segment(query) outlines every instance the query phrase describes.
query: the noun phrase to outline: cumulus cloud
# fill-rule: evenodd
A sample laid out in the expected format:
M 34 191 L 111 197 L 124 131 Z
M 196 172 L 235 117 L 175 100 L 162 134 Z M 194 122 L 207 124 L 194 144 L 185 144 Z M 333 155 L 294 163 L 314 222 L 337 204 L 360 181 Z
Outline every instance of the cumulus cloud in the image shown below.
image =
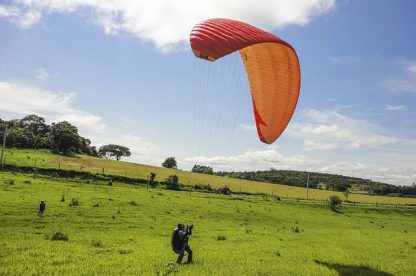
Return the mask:
M 12 22 L 22 28 L 25 29 L 29 28 L 35 24 L 38 23 L 41 18 L 41 14 L 39 11 L 35 10 L 30 10 L 26 12 L 22 12 L 18 7 L 14 6 L 8 6 L 0 5 L 0 18 L 7 18 Z
M 52 121 L 68 121 L 87 131 L 103 131 L 106 127 L 102 117 L 98 116 L 76 109 L 72 105 L 76 95 L 75 93 L 68 93 L 56 92 L 45 90 L 32 86 L 10 82 L 0 82 L 0 102 L 2 103 L 0 106 L 0 110 L 14 114 L 24 115 L 31 114 L 39 114 L 48 117 Z
M 44 90 L 33 86 L 11 82 L 6 82 L 0 81 L 0 112 L 5 113 L 10 113 L 10 116 L 24 116 L 30 114 L 36 114 L 42 116 L 49 122 L 67 121 L 78 127 L 80 135 L 90 138 L 93 144 L 99 146 L 112 143 L 119 144 L 129 147 L 132 153 L 132 157 L 128 160 L 150 164 L 160 165 L 164 156 L 168 156 L 168 151 L 148 141 L 144 138 L 130 133 L 122 133 L 118 132 L 114 134 L 111 129 L 105 122 L 104 118 L 78 109 L 72 105 L 76 97 L 76 93 L 66 93 Z
M 185 162 L 192 164 L 212 165 L 216 170 L 245 170 L 268 169 L 272 167 L 291 169 L 299 168 L 300 169 L 319 163 L 311 158 L 303 155 L 286 156 L 275 149 L 268 149 L 266 150 L 249 150 L 243 154 L 227 156 L 216 156 L 212 157 L 202 156 L 191 157 L 185 158 Z
M 322 143 L 306 139 L 305 138 L 303 148 L 306 150 L 333 150 L 339 148 L 339 145 L 335 143 Z
M 400 111 L 407 110 L 406 106 L 396 105 L 385 105 L 384 108 L 384 110 L 391 111 Z
M 376 148 L 383 145 L 400 143 L 401 139 L 384 134 L 379 127 L 367 121 L 356 119 L 343 114 L 339 111 L 327 110 L 318 110 L 312 109 L 304 112 L 299 119 L 291 124 L 286 132 L 293 137 L 304 140 L 304 150 L 330 150 L 338 148 L 348 148 L 352 149 L 367 148 Z
M 47 79 L 49 75 L 45 68 L 41 67 L 35 70 L 35 77 L 40 80 L 45 80 Z
M 45 0 L 41 1 L 31 0 L 15 0 L 11 6 L 2 6 L 5 14 L 14 14 L 6 17 L 21 21 L 21 27 L 36 24 L 44 14 L 59 13 L 70 13 L 85 9 L 90 9 L 92 16 L 91 20 L 109 34 L 116 34 L 122 32 L 126 32 L 135 36 L 142 40 L 151 42 L 159 49 L 163 51 L 170 51 L 189 39 L 189 32 L 196 23 L 207 18 L 220 17 L 230 18 L 247 22 L 264 28 L 273 29 L 292 24 L 305 25 L 315 16 L 329 12 L 335 5 L 335 0 L 295 0 L 291 1 L 281 0 L 248 1 L 234 0 L 216 0 L 206 1 L 178 0 L 174 1 L 164 0 L 142 1 L 116 0 Z

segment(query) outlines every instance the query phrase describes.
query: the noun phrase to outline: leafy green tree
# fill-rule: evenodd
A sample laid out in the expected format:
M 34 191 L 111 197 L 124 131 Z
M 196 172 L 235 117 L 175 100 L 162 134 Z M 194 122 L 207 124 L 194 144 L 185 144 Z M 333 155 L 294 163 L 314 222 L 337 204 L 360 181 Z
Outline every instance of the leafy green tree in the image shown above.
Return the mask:
M 149 185 L 151 188 L 155 188 L 157 186 L 157 182 L 155 181 L 156 175 L 155 173 L 151 172 L 149 175 Z
M 110 145 L 105 145 L 99 148 L 98 153 L 99 156 L 107 159 L 114 158 L 118 161 L 123 157 L 127 157 L 131 156 L 131 154 L 130 149 L 124 146 L 113 144 L 108 144 Z
M 51 128 L 45 123 L 45 119 L 41 117 L 34 114 L 25 116 L 23 119 L 21 119 L 19 123 L 26 131 L 31 133 L 32 137 L 31 144 L 27 146 L 33 148 L 50 148 L 51 145 L 47 135 Z
M 197 173 L 209 174 L 212 175 L 213 173 L 213 169 L 209 166 L 199 165 L 195 164 L 192 169 L 191 171 Z
M 26 128 L 33 132 L 34 135 L 45 134 L 50 130 L 50 127 L 45 123 L 45 119 L 42 117 L 33 114 L 25 116 L 22 120 L 21 118 L 20 123 L 24 128 Z
M 7 140 L 7 146 L 12 147 L 29 148 L 33 147 L 34 142 L 35 138 L 33 134 L 30 130 L 23 128 L 19 126 L 15 126 L 9 130 Z
M 180 188 L 180 186 L 178 180 L 178 176 L 176 175 L 172 175 L 167 178 L 166 177 L 165 183 L 167 187 L 167 189 L 174 190 L 179 190 Z
M 162 164 L 163 167 L 168 168 L 177 168 L 177 163 L 175 159 L 175 157 L 170 157 L 166 159 Z
M 73 126 L 68 121 L 62 121 L 64 122 L 52 123 L 51 132 L 52 149 L 54 152 L 61 153 L 65 155 L 70 155 L 76 152 L 81 152 L 81 142 L 77 127 Z
M 330 210 L 336 211 L 336 209 L 342 202 L 341 198 L 337 195 L 331 195 L 329 198 L 328 202 L 329 206 L 332 209 Z

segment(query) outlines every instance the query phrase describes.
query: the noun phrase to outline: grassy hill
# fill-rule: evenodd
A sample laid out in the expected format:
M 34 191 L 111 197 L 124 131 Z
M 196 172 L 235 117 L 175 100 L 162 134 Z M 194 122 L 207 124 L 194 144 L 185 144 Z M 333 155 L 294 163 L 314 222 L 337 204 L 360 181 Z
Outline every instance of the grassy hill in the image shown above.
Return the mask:
M 201 193 L 177 192 L 116 183 L 112 186 L 89 184 L 84 180 L 53 179 L 40 176 L 34 179 L 29 175 L 0 172 L 0 275 L 44 274 L 75 275 L 237 275 L 415 275 L 416 259 L 416 214 L 414 209 L 406 210 L 343 206 L 338 214 L 325 206 L 297 204 L 264 199 L 260 197 L 235 195 L 229 196 Z M 178 221 L 195 224 L 195 229 L 190 243 L 194 251 L 195 261 L 192 265 L 174 265 L 177 255 L 170 250 L 170 232 Z M 46 199 L 46 216 L 41 218 L 36 215 L 39 199 Z M 59 231 L 67 235 L 69 241 L 52 241 L 51 235 Z M 72 197 L 79 200 L 79 206 L 69 206 Z M 47 155 L 50 159 L 58 157 Z
M 56 168 L 72 170 L 76 170 L 125 176 L 137 178 L 146 179 L 151 172 L 156 173 L 156 179 L 161 182 L 170 175 L 176 174 L 179 178 L 179 181 L 184 184 L 209 184 L 213 187 L 222 187 L 227 184 L 234 191 L 239 191 L 253 193 L 265 193 L 294 198 L 306 198 L 306 188 L 298 187 L 245 180 L 189 172 L 133 163 L 110 160 L 83 155 L 79 155 L 75 157 L 68 157 L 52 154 L 48 151 L 44 150 L 6 150 L 6 151 L 6 163 L 21 166 L 33 166 L 41 168 Z M 367 203 L 408 204 L 416 204 L 416 198 L 406 198 L 379 196 L 373 196 L 359 192 L 357 193 L 352 193 L 348 199 L 351 201 Z M 326 200 L 330 195 L 337 194 L 343 198 L 342 194 L 338 192 L 314 189 L 309 189 L 309 199 Z

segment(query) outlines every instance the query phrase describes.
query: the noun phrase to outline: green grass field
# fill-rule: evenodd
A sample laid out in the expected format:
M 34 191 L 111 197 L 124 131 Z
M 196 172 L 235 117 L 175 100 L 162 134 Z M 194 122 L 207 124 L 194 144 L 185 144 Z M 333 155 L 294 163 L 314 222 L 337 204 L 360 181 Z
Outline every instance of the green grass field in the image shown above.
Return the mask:
M 111 187 L 104 184 L 88 184 L 81 180 L 67 180 L 38 177 L 34 179 L 29 175 L 0 172 L 0 275 L 51 275 L 217 275 L 416 275 L 416 213 L 414 209 L 371 208 L 343 206 L 338 214 L 325 206 L 290 203 L 264 199 L 254 196 L 230 196 L 151 189 L 116 183 Z M 190 241 L 196 261 L 190 265 L 175 265 L 176 255 L 170 250 L 170 233 L 178 221 L 195 224 L 194 233 Z M 68 234 L 69 241 L 53 241 L 48 238 L 57 231 Z M 41 218 L 36 215 L 40 199 L 45 199 L 47 206 L 45 217 Z M 81 205 L 69 207 L 71 198 L 78 198 Z M 135 201 L 137 206 L 130 205 L 130 201 Z M 63 194 L 66 201 L 61 201 Z
M 75 157 L 68 157 L 51 154 L 47 151 L 43 150 L 6 150 L 6 163 L 21 166 L 34 166 L 44 168 L 56 168 L 88 171 L 116 175 L 120 175 L 145 179 L 152 172 L 156 173 L 156 179 L 162 181 L 170 175 L 177 174 L 181 183 L 186 184 L 209 184 L 213 187 L 222 187 L 227 184 L 234 191 L 240 191 L 252 193 L 258 192 L 278 195 L 283 197 L 300 198 L 306 198 L 306 190 L 305 188 L 251 181 L 224 177 L 193 173 L 185 171 L 176 170 L 153 166 L 109 160 L 82 155 Z M 378 196 L 374 196 L 358 192 L 350 195 L 348 199 L 351 201 L 367 203 L 404 204 L 416 204 L 416 198 L 407 198 Z M 337 192 L 314 189 L 309 189 L 309 198 L 321 200 L 326 200 L 331 194 L 337 194 L 342 198 L 342 194 Z

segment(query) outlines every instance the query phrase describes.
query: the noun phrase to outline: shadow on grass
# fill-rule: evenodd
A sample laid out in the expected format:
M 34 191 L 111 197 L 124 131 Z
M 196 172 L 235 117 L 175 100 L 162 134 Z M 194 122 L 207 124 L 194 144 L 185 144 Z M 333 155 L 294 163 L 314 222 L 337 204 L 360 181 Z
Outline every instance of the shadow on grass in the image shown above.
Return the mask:
M 394 275 L 383 271 L 381 271 L 365 266 L 348 265 L 344 265 L 333 263 L 322 262 L 317 260 L 315 260 L 316 263 L 320 265 L 325 266 L 330 269 L 332 270 L 336 270 L 340 276 L 366 275 L 367 276 L 392 276 Z

